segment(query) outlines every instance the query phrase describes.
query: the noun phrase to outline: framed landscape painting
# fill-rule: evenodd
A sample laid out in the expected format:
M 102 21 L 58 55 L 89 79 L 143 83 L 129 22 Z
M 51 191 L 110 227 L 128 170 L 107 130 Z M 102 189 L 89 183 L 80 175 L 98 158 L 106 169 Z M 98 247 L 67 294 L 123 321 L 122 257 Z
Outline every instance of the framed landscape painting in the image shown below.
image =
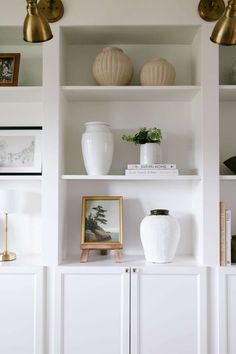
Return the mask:
M 122 196 L 87 196 L 82 198 L 82 216 L 81 239 L 81 248 L 94 249 L 113 249 L 122 248 L 123 243 L 122 224 Z
M 42 175 L 42 159 L 41 155 L 42 145 L 42 127 L 0 127 L 0 175 Z
M 17 86 L 18 82 L 19 69 L 20 63 L 20 53 L 0 53 L 0 86 Z

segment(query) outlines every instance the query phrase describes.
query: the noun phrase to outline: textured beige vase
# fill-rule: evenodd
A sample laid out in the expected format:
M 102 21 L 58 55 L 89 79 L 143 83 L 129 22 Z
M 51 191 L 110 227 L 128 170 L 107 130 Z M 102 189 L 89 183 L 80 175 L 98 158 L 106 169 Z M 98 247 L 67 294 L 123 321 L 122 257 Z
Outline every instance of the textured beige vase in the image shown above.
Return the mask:
M 174 66 L 167 61 L 167 60 L 160 58 L 155 58 L 145 63 L 141 70 L 140 75 L 140 84 L 144 86 L 174 85 L 175 84 L 176 72 Z
M 112 47 L 106 47 L 99 53 L 94 62 L 93 67 L 93 75 L 98 85 L 114 86 L 121 85 L 128 85 L 132 77 L 133 73 L 133 67 L 132 63 L 130 59 L 120 48 Z

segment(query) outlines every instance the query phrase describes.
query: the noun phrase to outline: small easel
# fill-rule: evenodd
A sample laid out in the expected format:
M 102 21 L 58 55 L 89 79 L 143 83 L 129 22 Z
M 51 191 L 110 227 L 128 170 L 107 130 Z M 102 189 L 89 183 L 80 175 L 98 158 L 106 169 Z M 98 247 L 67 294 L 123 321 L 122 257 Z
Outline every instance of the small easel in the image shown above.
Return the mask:
M 102 245 L 96 244 L 92 245 L 85 244 L 87 245 L 81 245 L 82 253 L 81 252 L 80 262 L 82 263 L 86 263 L 88 260 L 89 255 L 89 251 L 94 250 L 99 250 L 101 251 L 101 255 L 107 255 L 109 249 L 110 250 L 114 250 L 115 262 L 119 263 L 122 262 L 122 256 L 121 252 L 122 246 L 121 244 L 115 245 L 110 244 L 112 245 L 105 244 L 107 245 Z

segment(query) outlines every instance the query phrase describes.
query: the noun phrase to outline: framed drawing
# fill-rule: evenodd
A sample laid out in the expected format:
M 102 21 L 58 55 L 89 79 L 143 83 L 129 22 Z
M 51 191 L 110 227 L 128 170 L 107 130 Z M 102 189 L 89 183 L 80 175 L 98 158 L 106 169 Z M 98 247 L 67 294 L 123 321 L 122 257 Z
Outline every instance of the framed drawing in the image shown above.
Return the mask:
M 81 262 L 87 262 L 89 253 L 89 250 L 93 250 L 98 249 L 103 250 L 115 250 L 116 261 L 120 261 L 121 256 L 120 251 L 123 247 L 122 218 L 122 204 L 123 198 L 120 196 L 86 196 L 82 198 L 82 212 L 81 235 L 81 250 L 82 248 Z
M 19 69 L 20 63 L 20 53 L 0 53 L 0 86 L 17 86 L 18 82 Z
M 42 127 L 0 127 L 0 175 L 42 175 L 42 160 L 41 156 L 42 144 Z

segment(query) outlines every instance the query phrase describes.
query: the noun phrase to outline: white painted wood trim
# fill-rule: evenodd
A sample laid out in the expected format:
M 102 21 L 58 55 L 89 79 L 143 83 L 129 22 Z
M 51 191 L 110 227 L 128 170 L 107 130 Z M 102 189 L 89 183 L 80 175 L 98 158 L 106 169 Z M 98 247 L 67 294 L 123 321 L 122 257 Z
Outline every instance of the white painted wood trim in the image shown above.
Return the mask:
M 23 275 L 28 276 L 26 275 L 34 276 L 34 335 L 34 352 L 31 354 L 45 354 L 46 350 L 45 335 L 45 327 L 44 325 L 46 320 L 45 303 L 45 267 L 6 267 L 2 266 L 4 267 L 0 267 L 0 277 L 4 274 L 19 275 Z
M 64 280 L 66 275 L 77 274 L 83 274 L 87 275 L 98 274 L 111 274 L 118 275 L 122 276 L 121 299 L 122 297 L 121 331 L 121 354 L 130 354 L 130 269 L 123 267 L 119 268 L 105 267 L 96 268 L 98 267 L 87 267 L 80 269 L 77 267 L 58 267 L 56 270 L 56 282 L 55 287 L 56 289 L 55 294 L 56 294 L 55 305 L 55 354 L 64 354 L 64 339 L 63 335 L 64 329 L 64 320 L 63 316 L 64 310 Z M 128 269 L 128 272 L 125 270 Z
M 141 273 L 143 274 L 170 275 L 179 275 L 192 276 L 196 277 L 198 287 L 197 292 L 198 290 L 198 354 L 208 354 L 207 339 L 207 332 L 208 327 L 207 314 L 207 268 L 201 267 L 190 267 L 186 268 L 182 267 L 169 269 L 165 268 L 157 270 L 150 267 L 144 268 L 132 268 L 131 271 L 131 354 L 140 354 L 139 345 L 139 301 L 140 303 L 139 294 L 139 288 L 140 282 L 139 278 Z
M 218 331 L 219 349 L 219 353 L 217 354 L 227 354 L 229 353 L 228 334 L 229 327 L 228 323 L 228 305 L 229 307 L 228 300 L 228 280 L 230 276 L 236 276 L 236 268 L 232 266 L 230 267 L 220 267 L 218 270 L 218 288 L 219 300 L 218 319 L 219 317 L 218 324 Z

